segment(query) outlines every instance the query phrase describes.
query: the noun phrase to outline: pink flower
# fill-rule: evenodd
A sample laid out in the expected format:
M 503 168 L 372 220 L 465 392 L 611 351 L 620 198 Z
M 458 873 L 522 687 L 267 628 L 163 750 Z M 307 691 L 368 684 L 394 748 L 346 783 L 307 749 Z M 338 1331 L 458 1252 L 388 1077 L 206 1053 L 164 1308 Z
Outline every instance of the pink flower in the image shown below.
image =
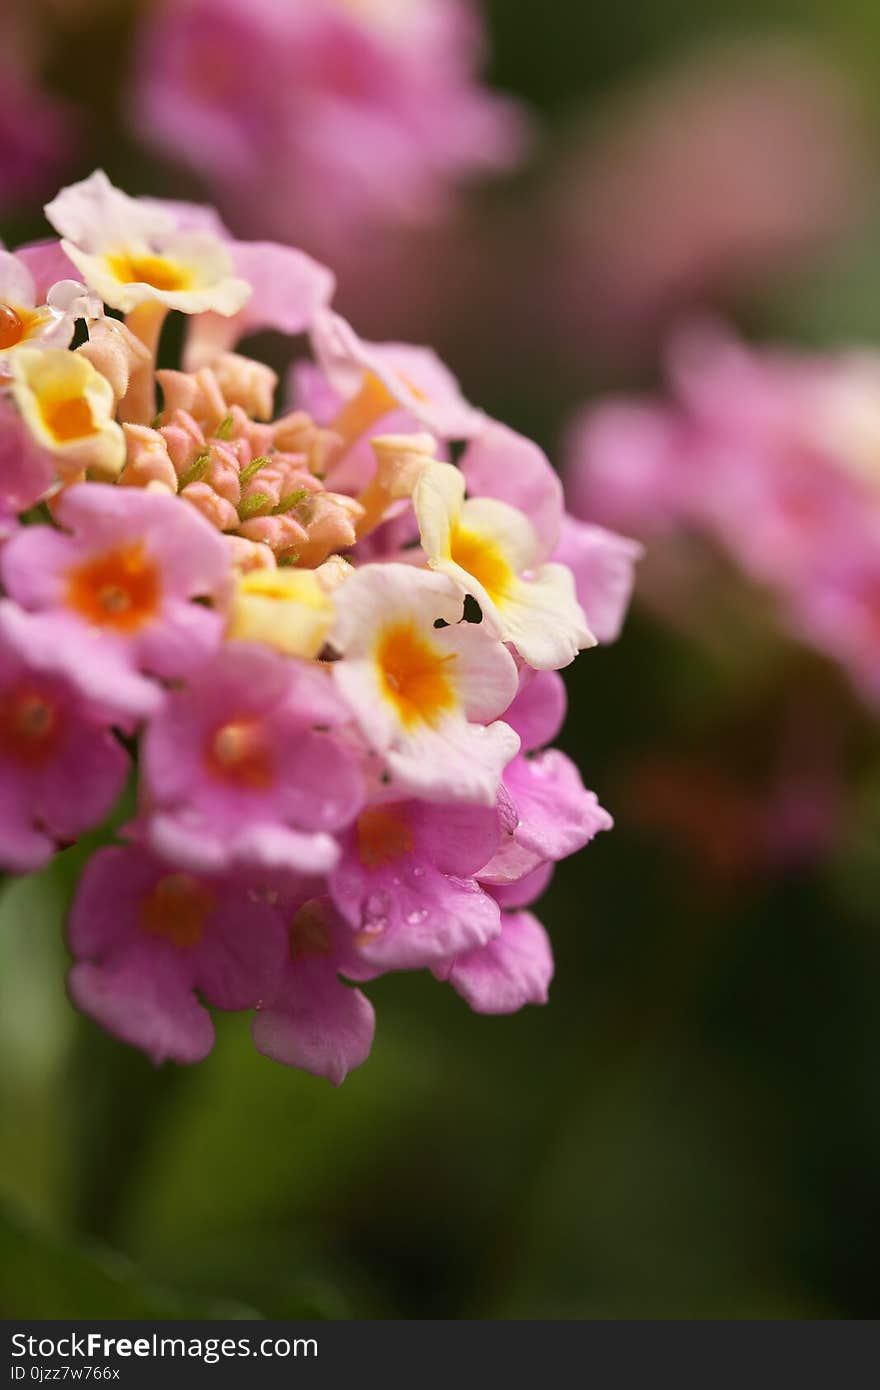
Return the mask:
M 374 435 L 412 432 L 405 429 L 390 428 L 386 420 L 380 429 L 375 424 L 388 414 L 399 411 L 441 439 L 466 439 L 481 431 L 487 417 L 467 402 L 455 377 L 430 348 L 399 343 L 372 343 L 362 340 L 341 316 L 328 309 L 316 314 L 311 336 L 315 358 L 330 386 L 345 402 L 342 425 L 337 419 L 331 427 L 352 443 L 369 429 Z
M 135 743 L 137 813 L 122 847 L 100 850 L 87 866 L 70 916 L 71 998 L 85 1013 L 156 1060 L 196 1061 L 207 1055 L 215 1038 L 209 1007 L 256 1010 L 252 1035 L 261 1053 L 339 1083 L 372 1046 L 374 1010 L 355 984 L 391 970 L 433 969 L 483 1012 L 502 1012 L 545 999 L 553 963 L 543 930 L 525 910 L 548 883 L 554 864 L 611 823 L 564 754 L 546 748 L 564 717 L 565 690 L 555 671 L 593 641 L 575 587 L 579 585 L 608 638 L 620 627 L 638 546 L 565 516 L 561 485 L 543 451 L 473 407 L 431 349 L 363 340 L 329 308 L 333 275 L 290 248 L 233 241 L 211 208 L 127 197 L 100 172 L 58 194 L 45 211 L 63 238 L 0 254 L 0 606 L 0 868 L 25 873 L 104 820 L 121 791 Z M 416 30 L 431 51 L 418 94 L 460 95 L 437 19 L 470 14 L 462 0 L 343 0 L 313 0 L 300 6 L 257 0 L 248 12 L 227 8 L 242 26 L 267 17 L 284 32 L 316 25 L 347 44 L 357 29 L 405 46 Z M 318 362 L 295 373 L 301 407 L 273 419 L 277 372 L 232 350 L 241 336 L 264 328 L 309 335 Z M 183 363 L 158 368 L 161 328 L 171 308 L 188 315 Z M 377 80 L 377 104 L 396 98 L 393 65 L 359 68 L 354 44 L 345 78 Z M 282 85 L 259 73 L 271 103 L 301 96 L 281 58 Z M 75 322 L 83 319 L 89 339 L 71 349 Z M 202 0 L 180 0 L 179 16 L 199 12 Z M 197 56 L 223 61 L 222 41 Z
M 156 1064 L 168 1059 L 187 1064 L 203 1060 L 214 1044 L 212 1018 L 195 993 L 217 1009 L 240 1010 L 256 1006 L 275 989 L 286 951 L 285 917 L 274 893 L 235 876 L 197 877 L 177 870 L 136 845 L 101 849 L 89 861 L 81 877 L 68 924 L 68 940 L 76 962 L 69 976 L 69 989 L 75 1005 L 122 1040 L 146 1052 Z
M 870 182 L 869 157 L 852 84 L 821 55 L 792 43 L 760 38 L 690 53 L 647 81 L 613 94 L 555 168 L 541 240 L 546 260 L 536 321 L 551 324 L 556 339 L 601 357 L 646 354 L 684 309 L 721 302 L 811 261 L 862 215 Z
M 573 506 L 603 520 L 637 530 L 660 546 L 658 533 L 699 532 L 718 544 L 750 579 L 776 593 L 780 615 L 794 635 L 841 661 L 872 700 L 877 698 L 876 554 L 880 535 L 880 407 L 880 361 L 862 352 L 829 357 L 749 350 L 714 325 L 696 325 L 674 338 L 668 355 L 672 397 L 667 404 L 618 401 L 589 409 L 572 430 L 569 469 Z
M 631 600 L 635 579 L 635 565 L 643 553 L 643 547 L 635 541 L 599 526 L 588 524 L 566 514 L 563 520 L 560 541 L 553 555 L 556 561 L 567 566 L 574 574 L 577 596 L 592 631 L 600 643 L 611 643 L 618 638 Z
M 198 316 L 189 322 L 183 363 L 189 371 L 211 362 L 249 335 L 268 330 L 294 336 L 309 330 L 318 311 L 330 303 L 335 287 L 335 278 L 330 271 L 294 247 L 267 242 L 234 241 L 224 229 L 223 234 L 229 248 L 236 274 L 251 286 L 251 295 L 241 310 L 230 318 L 211 313 Z
M 522 910 L 544 892 L 550 874 L 546 867 L 525 875 L 513 884 L 491 890 L 502 906 L 499 934 L 485 945 L 455 957 L 433 971 L 438 978 L 447 981 L 465 1000 L 475 1012 L 494 1015 L 513 1013 L 528 1004 L 546 1004 L 554 969 L 552 949 L 546 931 L 532 913 Z
M 17 61 L 10 62 L 4 53 L 0 66 L 0 210 L 5 214 L 36 199 L 49 188 L 70 159 L 73 151 L 71 110 L 24 75 Z
M 88 482 L 68 488 L 55 511 L 64 532 L 45 526 L 24 528 L 7 543 L 0 556 L 0 575 L 9 594 L 26 608 L 47 613 L 64 648 L 81 663 L 80 683 L 87 694 L 101 688 L 108 698 L 135 713 L 145 713 L 160 703 L 160 690 L 140 672 L 165 678 L 180 677 L 212 651 L 221 638 L 222 617 L 193 599 L 223 600 L 229 576 L 229 556 L 221 537 L 191 509 L 166 495 Z
M 794 634 L 835 659 L 847 670 L 865 699 L 874 706 L 880 705 L 880 523 L 879 519 L 869 545 L 853 543 L 851 549 L 819 558 L 814 569 L 796 591 L 786 596 L 784 615 Z
M 33 281 L 35 300 L 38 303 L 46 301 L 52 287 L 60 282 L 68 283 L 76 279 L 77 271 L 73 263 L 63 250 L 60 239 L 54 238 L 47 238 L 21 245 L 14 253 L 17 261 L 26 268 Z
M 39 618 L 29 616 L 8 600 L 0 600 L 0 867 L 25 874 L 47 862 L 60 844 L 74 840 L 104 819 L 122 791 L 130 761 L 111 730 L 119 715 L 105 700 L 83 696 L 70 677 L 68 655 Z
M 612 818 L 600 805 L 594 793 L 584 787 L 576 765 L 563 753 L 555 749 L 535 751 L 557 734 L 565 709 L 564 689 L 556 672 L 522 672 L 520 691 L 504 718 L 520 736 L 521 751 L 504 770 L 503 783 L 513 821 L 512 834 L 502 843 L 493 859 L 484 866 L 478 876 L 482 882 L 502 886 L 516 882 L 548 862 L 556 862 L 583 848 L 599 832 L 612 828 Z
M 199 872 L 243 863 L 313 874 L 326 873 L 338 860 L 339 850 L 333 835 L 352 821 L 364 799 L 357 753 L 335 734 L 350 718 L 330 678 L 319 669 L 256 644 L 230 643 L 192 675 L 185 690 L 172 692 L 148 726 L 144 740 L 142 766 L 150 843 L 163 857 Z
M 354 931 L 358 954 L 368 965 L 380 969 L 418 969 L 483 944 L 499 931 L 499 906 L 482 890 L 473 876 L 494 856 L 502 831 L 495 807 L 438 805 L 414 801 L 378 801 L 366 808 L 342 840 L 342 857 L 328 879 L 334 903 Z
M 46 495 L 56 480 L 52 457 L 37 444 L 18 412 L 9 400 L 0 397 L 0 523 L 29 509 Z
M 354 955 L 350 928 L 326 898 L 307 901 L 294 916 L 288 932 L 288 957 L 270 995 L 257 1013 L 251 1029 L 257 1050 L 274 1060 L 341 1084 L 348 1072 L 365 1061 L 371 1048 L 375 1025 L 373 1008 L 362 992 L 339 981 L 340 972 L 356 979 L 362 977 L 362 970 Z
M 506 168 L 515 162 L 525 145 L 525 121 L 515 105 L 481 88 L 477 76 L 483 49 L 481 27 L 471 0 L 390 0 L 360 7 L 345 0 L 311 0 L 295 5 L 278 0 L 179 0 L 163 6 L 143 35 L 133 116 L 143 135 L 207 177 L 230 213 L 283 240 L 338 244 L 367 227 L 435 218 L 445 213 L 456 186 L 468 177 Z
M 541 559 L 546 560 L 555 554 L 558 545 L 564 512 L 563 487 L 547 457 L 537 444 L 498 422 L 484 420 L 482 427 L 470 441 L 461 458 L 460 465 L 471 496 L 488 497 L 508 504 L 528 516 L 542 543 Z
M 551 946 L 546 931 L 531 912 L 502 912 L 500 934 L 485 946 L 455 959 L 444 976 L 475 1012 L 485 1014 L 504 1014 L 516 1012 L 526 1004 L 543 1004 L 547 1002 L 549 986 L 553 976 L 554 965 Z
M 657 401 L 612 396 L 580 412 L 570 424 L 565 449 L 565 489 L 569 507 L 576 518 L 593 519 L 646 537 L 675 527 L 699 497 L 707 479 L 693 446 L 695 427 L 685 414 Z

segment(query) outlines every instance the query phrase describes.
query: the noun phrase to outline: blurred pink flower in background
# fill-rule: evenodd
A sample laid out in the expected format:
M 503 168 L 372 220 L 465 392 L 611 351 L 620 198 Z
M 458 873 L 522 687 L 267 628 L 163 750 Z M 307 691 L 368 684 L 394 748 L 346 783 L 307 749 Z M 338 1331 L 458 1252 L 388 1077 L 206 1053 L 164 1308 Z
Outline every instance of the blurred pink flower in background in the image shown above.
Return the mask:
M 592 344 L 591 355 L 643 355 L 654 347 L 656 336 L 683 307 L 714 302 L 757 287 L 807 261 L 846 229 L 862 209 L 867 182 L 865 142 L 853 94 L 844 75 L 808 50 L 780 40 L 756 40 L 688 56 L 662 74 L 609 100 L 557 165 L 546 194 L 543 287 L 545 320 Z
M 15 52 L 10 52 L 0 22 L 0 215 L 5 215 L 39 199 L 50 191 L 72 159 L 75 143 L 71 108 L 53 96 L 41 86 L 36 74 L 18 62 Z
M 708 536 L 754 581 L 772 593 L 789 632 L 841 662 L 865 696 L 876 703 L 880 693 L 880 356 L 853 350 L 825 356 L 747 349 L 717 326 L 700 324 L 676 336 L 668 356 L 672 402 L 617 398 L 587 409 L 571 428 L 568 453 L 569 503 L 573 512 L 643 535 L 661 549 L 661 538 L 689 531 Z
M 467 0 L 315 0 L 170 0 L 149 14 L 141 38 L 133 119 L 145 139 L 197 170 L 236 227 L 327 251 L 391 225 L 431 222 L 447 214 L 461 181 L 508 168 L 518 161 L 527 140 L 528 125 L 518 105 L 482 87 L 478 75 L 484 56 L 484 38 L 478 12 Z
M 53 191 L 60 177 L 70 168 L 78 147 L 78 111 L 47 89 L 42 77 L 50 56 L 51 19 L 45 12 L 49 0 L 2 0 L 0 7 L 0 217 L 32 209 L 32 205 Z

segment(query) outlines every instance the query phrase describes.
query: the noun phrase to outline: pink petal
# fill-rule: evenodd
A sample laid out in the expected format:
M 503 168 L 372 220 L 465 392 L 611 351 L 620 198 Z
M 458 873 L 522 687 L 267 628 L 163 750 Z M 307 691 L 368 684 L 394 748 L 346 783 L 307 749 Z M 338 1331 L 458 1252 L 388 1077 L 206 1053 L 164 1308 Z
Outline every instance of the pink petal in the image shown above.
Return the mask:
M 542 543 L 540 562 L 548 559 L 556 549 L 564 508 L 562 483 L 538 445 L 498 422 L 489 421 L 467 448 L 459 464 L 467 481 L 469 495 L 495 498 L 517 508 L 527 516 L 535 528 Z
M 594 793 L 585 789 L 576 765 L 560 750 L 549 750 L 544 753 L 515 759 L 505 773 L 505 781 L 519 812 L 520 820 L 515 836 L 517 843 L 543 860 L 560 860 L 582 848 L 600 831 L 610 829 L 613 823 L 607 812 L 600 806 Z
M 502 913 L 502 933 L 482 948 L 454 961 L 447 976 L 449 982 L 476 1012 L 484 1014 L 505 1014 L 515 1012 L 525 1005 L 546 1003 L 554 968 L 552 950 L 546 932 L 538 920 L 529 912 Z
M 536 672 L 527 667 L 520 670 L 520 683 L 517 695 L 504 715 L 504 719 L 520 736 L 523 751 L 527 752 L 551 742 L 558 734 L 565 718 L 567 699 L 564 681 L 558 673 L 553 671 Z
M 71 970 L 68 983 L 72 1000 L 79 1009 L 123 1041 L 147 1053 L 157 1065 L 166 1060 L 189 1064 L 203 1060 L 213 1048 L 214 1028 L 210 1015 L 198 1002 L 190 988 L 171 970 L 161 967 L 146 954 L 131 952 L 104 964 L 78 963 Z
M 642 546 L 637 542 L 600 527 L 581 522 L 570 516 L 564 516 L 559 544 L 553 558 L 569 567 L 574 573 L 578 600 L 583 608 L 591 630 L 602 644 L 613 642 L 619 635 L 632 595 L 635 579 L 635 565 L 644 552 Z
M 318 310 L 330 303 L 335 287 L 335 278 L 329 270 L 298 249 L 270 242 L 250 242 L 228 241 L 235 272 L 252 286 L 252 293 L 242 310 L 231 318 L 209 313 L 197 316 L 190 323 L 184 361 L 185 370 L 193 371 L 235 346 L 245 336 L 270 329 L 292 336 L 308 331 Z
M 338 1086 L 350 1071 L 365 1061 L 371 1049 L 375 1025 L 374 1009 L 361 991 L 344 985 L 336 977 L 335 970 L 319 961 L 293 962 L 288 969 L 282 990 L 271 1006 L 258 1012 L 252 1024 L 252 1035 L 258 1051 L 271 1059 L 327 1079 Z

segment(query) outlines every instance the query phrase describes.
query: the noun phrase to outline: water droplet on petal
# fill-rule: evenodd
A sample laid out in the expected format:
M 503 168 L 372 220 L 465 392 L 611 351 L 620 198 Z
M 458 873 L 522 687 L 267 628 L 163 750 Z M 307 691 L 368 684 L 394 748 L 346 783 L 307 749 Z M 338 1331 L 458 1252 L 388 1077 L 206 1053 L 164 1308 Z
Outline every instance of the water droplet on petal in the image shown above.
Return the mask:
M 369 895 L 362 904 L 362 935 L 371 936 L 377 935 L 385 931 L 388 926 L 388 913 L 391 905 L 389 895 L 384 892 L 377 892 Z

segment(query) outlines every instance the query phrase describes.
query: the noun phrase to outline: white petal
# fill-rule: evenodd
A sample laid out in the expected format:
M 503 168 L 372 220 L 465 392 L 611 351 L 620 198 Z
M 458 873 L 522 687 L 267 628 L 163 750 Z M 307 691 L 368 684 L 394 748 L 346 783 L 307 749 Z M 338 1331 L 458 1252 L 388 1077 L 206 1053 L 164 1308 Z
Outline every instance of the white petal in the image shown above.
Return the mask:
M 459 623 L 436 632 L 437 644 L 447 652 L 454 652 L 458 659 L 450 665 L 457 692 L 465 712 L 470 719 L 484 723 L 496 719 L 508 709 L 518 690 L 518 673 L 512 656 L 501 642 L 493 639 L 483 624 Z
M 0 249 L 0 303 L 14 307 L 33 308 L 35 304 L 35 288 L 33 278 L 27 269 L 14 254 Z
M 566 566 L 554 563 L 541 566 L 530 579 L 517 581 L 501 610 L 504 638 L 515 645 L 521 657 L 530 665 L 539 670 L 555 670 L 570 664 L 580 650 L 596 645 L 596 639 L 590 631 L 583 611 L 577 601 L 573 576 Z

